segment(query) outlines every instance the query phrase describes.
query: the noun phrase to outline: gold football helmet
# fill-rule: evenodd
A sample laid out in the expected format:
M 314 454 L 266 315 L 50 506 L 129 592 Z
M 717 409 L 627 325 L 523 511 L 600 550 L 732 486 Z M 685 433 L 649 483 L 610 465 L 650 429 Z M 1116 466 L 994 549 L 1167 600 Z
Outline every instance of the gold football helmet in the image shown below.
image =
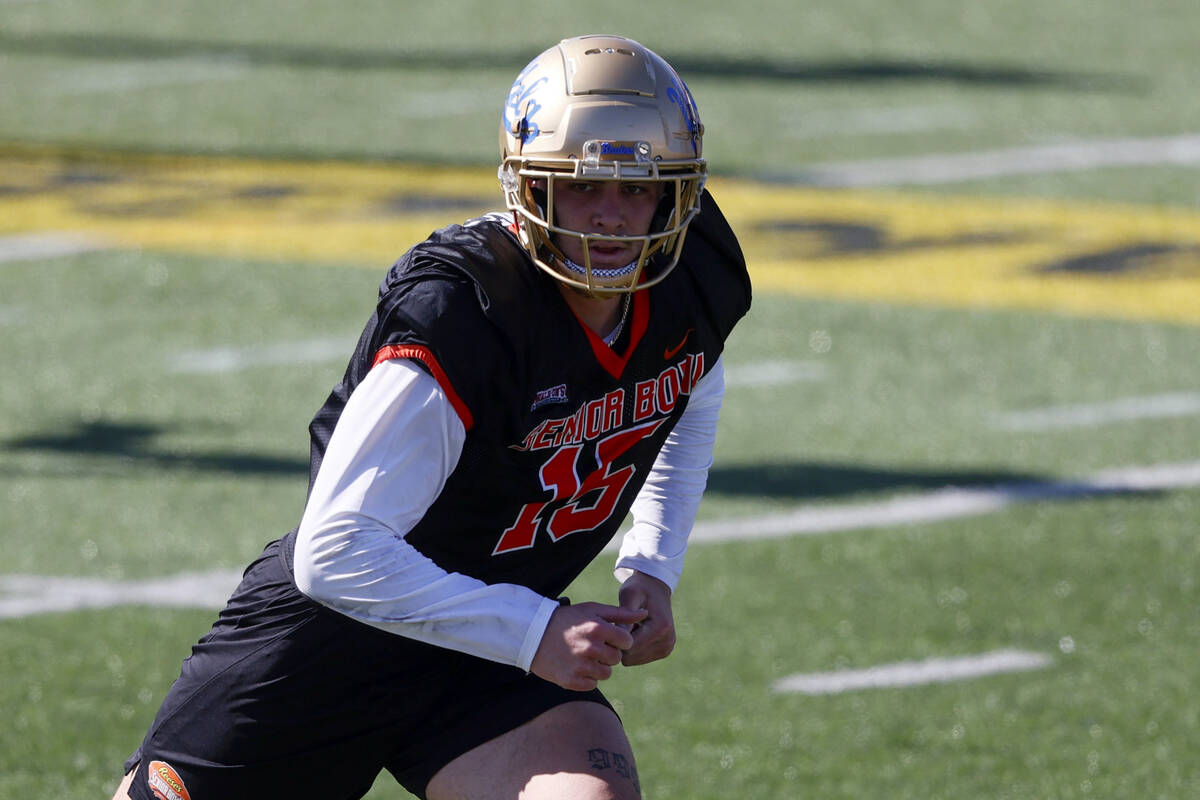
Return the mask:
M 635 291 L 661 281 L 678 262 L 687 227 L 697 213 L 707 172 L 702 155 L 703 128 L 691 92 L 666 60 L 634 41 L 616 36 L 594 35 L 566 39 L 539 55 L 516 77 L 503 110 L 500 128 L 500 178 L 507 205 L 517 216 L 519 235 L 536 265 L 561 281 L 597 296 Z M 580 181 L 634 181 L 661 184 L 661 199 L 649 234 L 624 236 L 569 229 L 555 223 L 554 179 Z M 629 264 L 617 269 L 592 266 L 591 244 L 615 241 L 632 244 L 641 254 Z M 554 240 L 572 236 L 582 245 L 583 265 L 567 258 Z

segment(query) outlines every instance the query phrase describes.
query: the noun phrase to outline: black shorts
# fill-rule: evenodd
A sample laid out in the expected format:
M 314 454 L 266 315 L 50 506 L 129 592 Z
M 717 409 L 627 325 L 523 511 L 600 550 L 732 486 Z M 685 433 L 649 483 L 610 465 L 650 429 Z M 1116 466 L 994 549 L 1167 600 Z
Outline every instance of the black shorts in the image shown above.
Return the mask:
M 421 798 L 432 775 L 454 758 L 560 704 L 583 699 L 608 705 L 600 691 L 571 692 L 516 668 L 417 642 L 366 626 L 311 601 L 296 589 L 286 549 L 276 540 L 252 563 L 210 632 L 195 645 L 141 745 L 125 765 L 138 771 L 129 795 L 136 800 L 287 797 L 293 800 L 362 797 L 381 770 L 386 768 L 410 792 Z

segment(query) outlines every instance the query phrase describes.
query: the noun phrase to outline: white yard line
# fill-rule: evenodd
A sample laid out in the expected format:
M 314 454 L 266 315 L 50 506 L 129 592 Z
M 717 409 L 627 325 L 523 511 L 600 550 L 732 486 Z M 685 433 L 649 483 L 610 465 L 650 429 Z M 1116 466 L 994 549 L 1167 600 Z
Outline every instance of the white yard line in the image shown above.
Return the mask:
M 47 231 L 35 233 L 17 234 L 0 236 L 0 263 L 42 259 L 72 255 L 106 249 L 107 245 L 96 238 L 79 233 Z
M 784 136 L 790 139 L 813 139 L 834 136 L 873 135 L 970 128 L 978 124 L 978 119 L 956 106 L 925 105 L 869 108 L 858 108 L 797 111 L 788 117 L 788 124 Z
M 395 95 L 396 107 L 403 109 L 403 116 L 407 119 L 441 119 L 447 116 L 474 114 L 479 107 L 490 108 L 494 101 L 494 91 L 489 87 L 476 89 L 409 92 L 401 88 Z
M 1017 504 L 1039 500 L 1061 500 L 1126 491 L 1153 491 L 1200 487 L 1200 461 L 1106 470 L 1076 481 L 1011 484 L 976 490 L 950 489 L 903 496 L 876 502 L 801 509 L 780 514 L 696 524 L 691 536 L 693 542 L 716 542 L 844 532 L 943 520 L 998 511 Z M 128 604 L 155 604 L 182 607 L 220 608 L 240 578 L 239 570 L 218 570 L 213 572 L 184 574 L 152 580 L 129 581 L 24 575 L 0 575 L 0 618 Z
M 783 385 L 801 382 L 810 382 L 823 380 L 827 375 L 827 368 L 824 363 L 817 361 L 793 361 L 773 360 L 731 365 L 726 365 L 725 376 L 727 386 L 739 388 L 748 387 Z
M 1039 653 L 1016 650 L 999 650 L 981 654 L 951 658 L 933 658 L 921 661 L 906 661 L 860 669 L 792 675 L 775 681 L 772 686 L 775 692 L 815 695 L 834 694 L 853 690 L 908 687 L 965 680 L 992 675 L 1027 671 L 1049 667 L 1054 662 L 1049 656 Z
M 68 97 L 88 94 L 121 92 L 172 85 L 234 80 L 245 74 L 249 68 L 247 64 L 233 58 L 190 58 L 141 60 L 60 70 L 52 74 L 50 84 L 42 91 L 49 96 Z
M 1050 173 L 1112 167 L 1200 164 L 1200 133 L 1153 138 L 1093 140 L 965 153 L 876 159 L 817 164 L 769 178 L 807 185 L 851 188 L 902 185 L 928 185 L 1018 175 Z
M 169 357 L 168 370 L 177 374 L 208 374 L 233 372 L 252 368 L 322 362 L 349 358 L 354 348 L 354 338 L 325 338 L 253 347 L 224 347 L 181 352 Z
M 1090 427 L 1119 422 L 1196 415 L 1200 414 L 1200 393 L 1182 392 L 1149 396 L 1125 398 L 1099 403 L 1055 406 L 1002 413 L 994 416 L 991 421 L 992 428 L 1011 432 L 1040 431 L 1068 428 Z
M 793 511 L 747 518 L 697 523 L 689 538 L 695 542 L 713 542 L 835 533 L 933 522 L 997 512 L 1018 504 L 1047 500 L 1061 500 L 1132 491 L 1149 491 L 1200 487 L 1200 462 L 1179 463 L 1108 470 L 1076 480 L 1011 483 L 979 488 L 950 487 L 929 492 L 900 495 L 879 501 L 849 504 L 799 508 Z
M 136 581 L 118 581 L 98 579 L 25 575 L 0 575 L 0 618 L 22 617 L 37 614 L 136 604 L 176 607 L 221 608 L 241 578 L 242 570 L 220 570 L 201 573 L 185 573 L 164 578 Z

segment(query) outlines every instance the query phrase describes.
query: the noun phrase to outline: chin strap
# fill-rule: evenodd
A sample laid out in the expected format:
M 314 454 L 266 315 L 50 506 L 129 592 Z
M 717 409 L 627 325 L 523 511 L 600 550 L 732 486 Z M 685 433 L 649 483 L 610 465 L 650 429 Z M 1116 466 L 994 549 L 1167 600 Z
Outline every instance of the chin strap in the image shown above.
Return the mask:
M 610 279 L 623 277 L 633 273 L 637 268 L 639 260 L 635 258 L 625 265 L 621 267 L 613 268 L 593 268 L 591 272 L 595 275 L 607 280 Z M 575 262 L 569 258 L 563 256 L 561 260 L 567 268 L 581 276 L 586 277 L 588 272 L 586 267 Z

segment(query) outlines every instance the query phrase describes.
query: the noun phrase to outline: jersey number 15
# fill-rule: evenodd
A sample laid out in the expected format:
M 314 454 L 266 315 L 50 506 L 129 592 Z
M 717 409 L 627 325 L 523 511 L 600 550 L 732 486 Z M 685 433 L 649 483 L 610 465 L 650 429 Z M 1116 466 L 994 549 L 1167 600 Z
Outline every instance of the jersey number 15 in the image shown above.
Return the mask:
M 560 447 L 541 467 L 539 473 L 543 488 L 553 493 L 551 500 L 528 503 L 521 510 L 515 523 L 504 531 L 492 554 L 496 555 L 532 547 L 540 524 L 544 520 L 547 533 L 556 542 L 573 533 L 594 530 L 610 518 L 623 491 L 637 470 L 632 464 L 613 471 L 614 461 L 643 439 L 652 435 L 667 420 L 659 419 L 609 436 L 597 442 L 595 448 L 597 468 L 584 478 L 579 478 L 578 461 L 583 445 L 576 444 Z

